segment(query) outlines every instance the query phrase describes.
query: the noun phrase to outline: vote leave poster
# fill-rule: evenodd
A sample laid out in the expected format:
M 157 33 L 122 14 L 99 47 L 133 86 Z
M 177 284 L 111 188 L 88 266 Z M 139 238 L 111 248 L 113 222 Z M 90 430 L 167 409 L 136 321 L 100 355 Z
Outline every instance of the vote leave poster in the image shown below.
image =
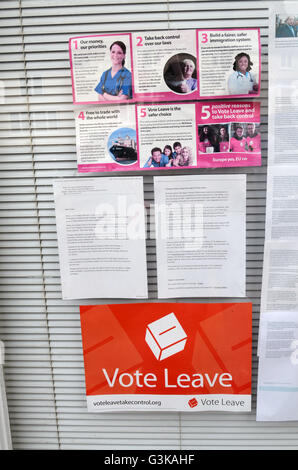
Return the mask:
M 191 412 L 212 411 L 247 412 L 251 410 L 251 358 L 252 336 L 252 303 L 224 303 L 210 304 L 188 303 L 138 303 L 134 304 L 81 306 L 80 310 L 88 412 L 126 411 L 186 411 Z
M 198 129 L 198 155 L 197 164 L 199 168 L 233 167 L 252 166 L 261 166 L 261 161 L 260 106 L 259 102 L 220 101 L 212 103 L 206 102 L 198 102 L 197 107 Z
M 127 33 L 112 33 L 73 37 L 69 39 L 69 52 L 74 104 L 102 104 L 154 102 L 241 97 L 260 96 L 261 55 L 260 32 L 259 28 L 234 28 L 224 29 L 171 30 Z
M 211 102 L 203 101 L 201 102 L 158 103 L 124 106 L 118 105 L 75 109 L 76 141 L 78 172 L 132 171 L 161 169 L 168 170 L 226 167 L 261 166 L 260 102 L 222 101 Z

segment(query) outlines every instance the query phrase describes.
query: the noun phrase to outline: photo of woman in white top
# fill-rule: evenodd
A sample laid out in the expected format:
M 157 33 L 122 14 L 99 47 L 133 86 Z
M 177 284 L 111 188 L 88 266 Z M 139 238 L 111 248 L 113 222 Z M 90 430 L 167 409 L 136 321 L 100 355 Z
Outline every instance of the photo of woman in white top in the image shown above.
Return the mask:
M 241 52 L 235 56 L 235 60 L 233 66 L 234 72 L 229 76 L 228 81 L 228 88 L 229 94 L 236 95 L 245 95 L 250 94 L 257 93 L 259 88 L 256 79 L 254 75 L 251 71 L 253 64 L 251 61 L 250 57 L 247 53 Z

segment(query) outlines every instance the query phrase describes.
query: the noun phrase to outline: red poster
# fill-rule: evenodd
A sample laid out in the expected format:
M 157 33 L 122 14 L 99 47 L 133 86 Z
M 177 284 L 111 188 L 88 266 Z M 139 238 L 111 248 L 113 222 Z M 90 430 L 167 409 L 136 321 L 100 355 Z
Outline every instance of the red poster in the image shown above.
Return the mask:
M 137 303 L 133 304 L 85 306 L 80 306 L 88 410 L 97 412 L 134 410 L 161 411 L 251 411 L 251 357 L 252 335 L 252 305 L 248 303 L 203 304 L 195 303 Z

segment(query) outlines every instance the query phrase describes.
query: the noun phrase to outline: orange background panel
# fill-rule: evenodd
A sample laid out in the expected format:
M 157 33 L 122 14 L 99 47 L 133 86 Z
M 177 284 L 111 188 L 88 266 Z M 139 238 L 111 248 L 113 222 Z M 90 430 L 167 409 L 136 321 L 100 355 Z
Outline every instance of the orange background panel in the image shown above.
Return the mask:
M 111 390 L 102 374 L 99 374 L 100 365 L 103 364 L 110 376 L 112 376 L 115 368 L 119 368 L 119 373 L 134 370 L 143 363 L 142 358 L 136 349 L 133 343 L 127 335 L 125 331 L 108 307 L 102 305 L 99 310 L 96 306 L 88 309 L 81 309 L 81 318 L 83 345 L 85 368 L 85 375 L 87 395 L 110 393 Z
M 87 395 L 122 394 L 204 394 L 208 393 L 239 394 L 250 393 L 251 383 L 252 303 L 233 303 L 211 304 L 185 303 L 136 303 L 90 306 L 80 307 Z M 184 350 L 161 361 L 158 361 L 145 341 L 146 328 L 148 324 L 173 312 L 181 324 L 187 336 L 187 340 Z M 208 373 L 212 379 L 214 374 L 229 373 L 233 376 L 232 387 L 223 387 L 217 381 L 215 387 L 210 387 L 206 382 L 204 387 L 174 388 L 164 388 L 164 372 L 167 368 L 171 384 L 176 382 L 178 374 L 187 374 L 191 376 L 195 373 Z M 137 369 L 144 374 L 153 373 L 157 378 L 156 388 L 130 386 L 125 388 L 117 382 L 113 388 L 109 387 L 101 369 L 106 369 L 111 378 L 117 367 L 120 373 L 127 372 L 133 374 Z
M 212 367 L 216 370 L 228 371 L 232 374 L 234 379 L 233 383 L 236 394 L 238 388 L 242 388 L 251 383 L 251 342 L 252 338 L 251 323 L 251 318 L 242 310 L 232 305 L 198 323 L 198 332 L 196 344 L 196 348 L 198 355 L 194 357 L 193 364 L 195 368 L 201 368 L 205 366 Z M 200 361 L 200 355 L 204 349 L 204 344 L 208 352 L 208 358 L 204 357 L 204 361 Z

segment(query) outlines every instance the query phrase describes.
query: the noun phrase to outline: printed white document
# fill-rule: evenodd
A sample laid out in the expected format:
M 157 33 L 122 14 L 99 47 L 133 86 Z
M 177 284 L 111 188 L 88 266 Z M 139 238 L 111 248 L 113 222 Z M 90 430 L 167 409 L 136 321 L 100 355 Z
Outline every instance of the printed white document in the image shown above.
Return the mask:
M 261 303 L 261 313 L 271 311 L 298 311 L 298 216 L 298 167 L 297 163 L 298 151 L 298 129 L 297 124 L 298 98 L 297 91 L 298 11 L 296 2 L 273 2 L 270 12 L 269 39 L 269 103 L 268 136 L 268 165 L 265 238 Z
M 298 2 L 288 2 L 272 2 L 269 14 L 269 90 L 268 137 L 268 167 L 265 241 L 258 350 L 259 358 L 257 409 L 257 419 L 263 421 L 298 420 L 298 363 L 297 356 L 298 292 L 298 170 L 297 162 L 298 150 L 297 114 L 298 110 L 297 79 L 298 53 Z
M 276 311 L 294 311 L 298 312 L 298 242 L 291 241 L 291 243 L 288 241 L 269 241 L 265 244 L 263 268 L 262 290 L 261 301 L 261 312 Z
M 296 354 L 296 350 L 298 347 L 298 313 L 295 311 L 269 311 L 262 314 L 260 323 L 259 349 L 258 353 L 261 358 L 274 359 L 290 358 L 290 359 L 294 365 Z
M 288 357 L 276 360 L 275 358 L 267 358 L 259 357 L 258 383 L 257 406 L 257 421 L 294 421 L 298 420 L 298 364 L 292 364 Z
M 99 178 L 60 179 L 54 182 L 54 190 L 60 266 L 63 299 L 104 298 L 147 298 L 147 278 L 145 236 L 145 217 L 144 212 L 143 181 L 141 177 L 103 177 Z
M 277 421 L 298 420 L 298 312 L 293 312 L 281 311 L 279 312 L 268 312 L 262 314 L 259 341 L 259 360 L 258 383 L 257 412 L 257 421 Z
M 192 176 L 154 177 L 155 207 L 155 224 L 157 259 L 158 298 L 193 297 L 245 297 L 245 229 L 246 207 L 246 175 L 198 175 Z
M 267 187 L 267 205 L 266 228 L 266 240 L 294 241 L 298 239 L 298 166 L 287 166 L 273 165 L 268 168 Z

